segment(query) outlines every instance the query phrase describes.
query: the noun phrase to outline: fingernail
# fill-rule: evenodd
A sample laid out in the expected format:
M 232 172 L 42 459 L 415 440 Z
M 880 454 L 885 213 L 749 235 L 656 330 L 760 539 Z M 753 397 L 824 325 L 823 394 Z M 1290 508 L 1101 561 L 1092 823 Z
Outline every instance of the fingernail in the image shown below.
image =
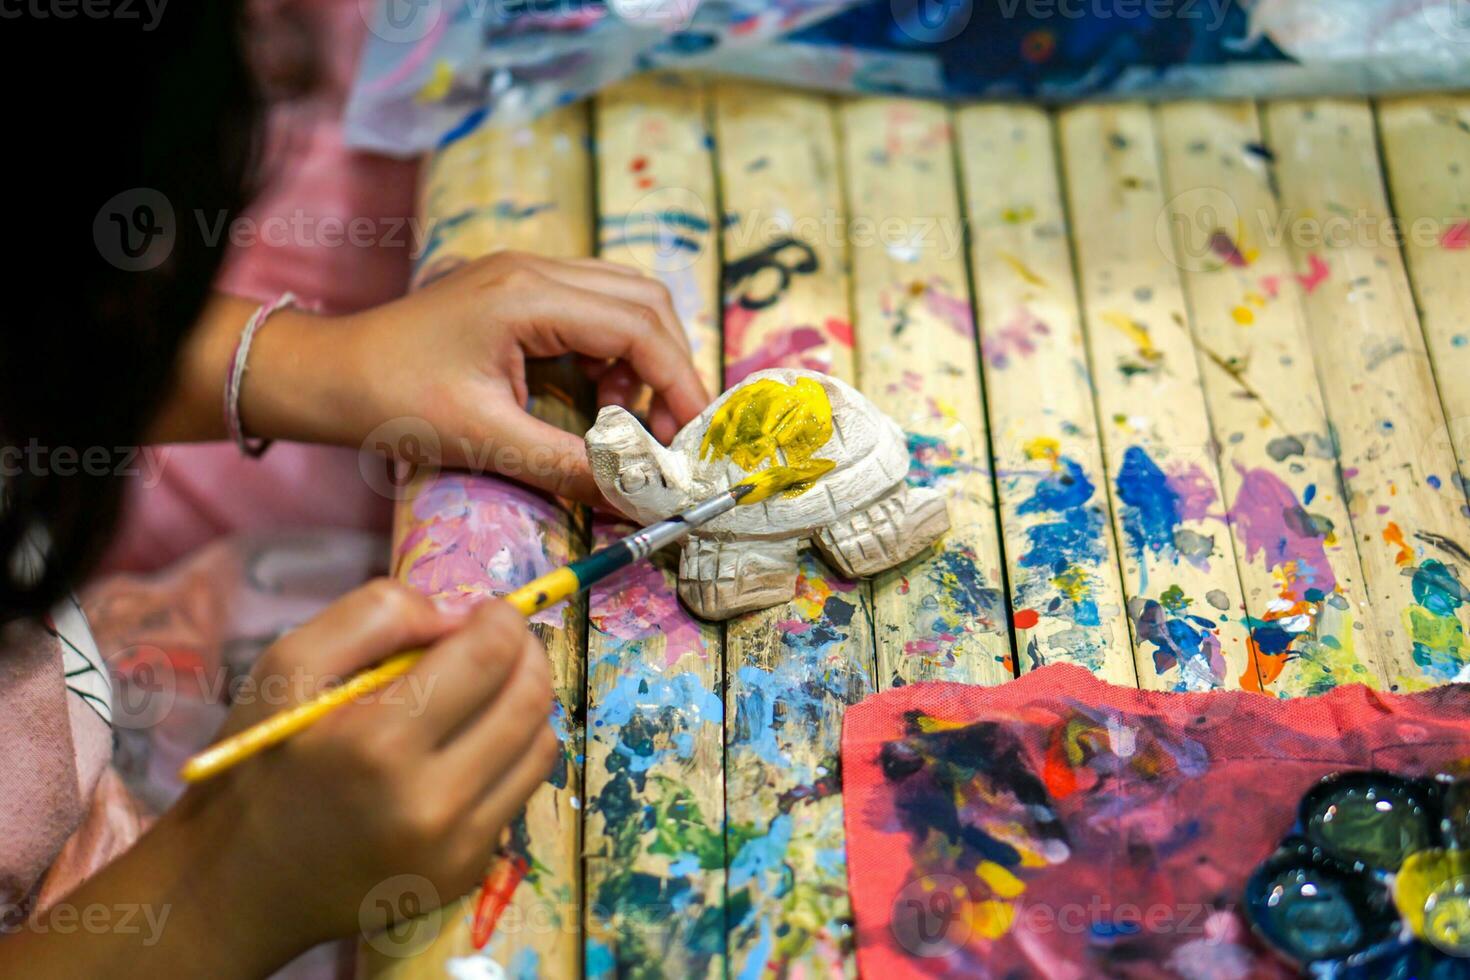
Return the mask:
M 435 596 L 432 601 L 437 610 L 442 616 L 455 620 L 462 620 L 468 617 L 473 607 L 472 603 L 466 598 L 453 596 Z

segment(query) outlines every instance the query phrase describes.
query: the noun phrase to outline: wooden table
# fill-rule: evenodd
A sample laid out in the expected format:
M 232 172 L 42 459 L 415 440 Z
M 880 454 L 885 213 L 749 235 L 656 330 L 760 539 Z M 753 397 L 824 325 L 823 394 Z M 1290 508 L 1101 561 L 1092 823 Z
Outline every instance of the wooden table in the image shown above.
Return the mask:
M 677 604 L 668 565 L 633 570 L 580 603 L 537 617 L 555 672 L 566 764 L 534 798 L 515 844 L 525 872 L 483 950 L 475 952 L 476 895 L 426 920 L 404 946 L 367 950 L 367 972 L 382 976 L 821 975 L 854 972 L 837 760 L 844 707 L 888 686 L 933 679 L 993 684 L 1051 662 L 1077 662 L 1115 683 L 1158 689 L 1246 688 L 1288 698 L 1355 681 L 1405 692 L 1452 679 L 1468 659 L 1470 517 L 1470 97 L 1094 106 L 1049 112 L 1013 104 L 960 107 L 887 98 L 844 99 L 658 76 L 634 81 L 516 131 L 477 130 L 452 139 L 427 162 L 421 206 L 430 233 L 418 281 L 497 248 L 601 255 L 658 273 L 671 288 L 711 390 L 777 363 L 821 369 L 855 383 L 909 432 L 914 479 L 949 491 L 953 529 L 936 552 L 866 583 L 844 582 L 808 559 L 793 603 L 716 626 L 695 621 Z M 420 473 L 398 508 L 396 574 L 431 594 L 496 594 L 622 530 L 484 476 Z M 534 409 L 576 432 L 587 424 L 574 378 L 542 385 Z

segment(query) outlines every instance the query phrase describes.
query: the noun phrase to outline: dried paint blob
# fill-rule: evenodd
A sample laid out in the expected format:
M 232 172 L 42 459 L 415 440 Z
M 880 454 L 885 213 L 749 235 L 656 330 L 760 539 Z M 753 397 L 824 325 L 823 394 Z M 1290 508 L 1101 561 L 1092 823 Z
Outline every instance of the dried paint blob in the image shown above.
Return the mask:
M 1397 929 L 1397 919 L 1387 891 L 1366 873 L 1339 868 L 1312 855 L 1308 846 L 1287 846 L 1253 874 L 1246 888 L 1246 912 L 1254 927 L 1272 947 L 1298 965 L 1343 960 L 1390 938 Z
M 1470 956 L 1470 852 L 1434 848 L 1411 854 L 1404 862 L 1394 880 L 1394 900 L 1404 921 L 1415 935 L 1444 952 L 1457 956 Z
M 1324 780 L 1303 798 L 1299 821 L 1307 838 L 1329 855 L 1349 864 L 1382 871 L 1396 871 L 1406 856 L 1437 843 L 1438 830 L 1431 812 L 1433 789 L 1383 773 L 1354 772 Z

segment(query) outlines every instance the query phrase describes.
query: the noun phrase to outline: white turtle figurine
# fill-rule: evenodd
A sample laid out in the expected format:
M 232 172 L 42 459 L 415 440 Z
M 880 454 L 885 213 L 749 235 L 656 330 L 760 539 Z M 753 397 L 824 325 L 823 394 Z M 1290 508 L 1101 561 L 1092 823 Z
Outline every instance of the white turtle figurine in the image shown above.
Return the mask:
M 716 620 L 785 602 L 795 595 L 800 547 L 810 540 L 834 568 L 847 577 L 868 576 L 907 560 L 933 543 L 950 526 L 945 499 L 939 491 L 907 485 L 909 455 L 901 429 L 856 390 L 833 377 L 806 370 L 775 369 L 752 373 L 681 430 L 666 450 L 627 411 L 614 405 L 604 408 L 585 438 L 592 471 L 606 498 L 644 525 L 668 517 L 768 466 L 791 466 L 809 478 L 768 500 L 739 507 L 695 531 L 684 545 L 679 566 L 679 595 L 695 615 Z

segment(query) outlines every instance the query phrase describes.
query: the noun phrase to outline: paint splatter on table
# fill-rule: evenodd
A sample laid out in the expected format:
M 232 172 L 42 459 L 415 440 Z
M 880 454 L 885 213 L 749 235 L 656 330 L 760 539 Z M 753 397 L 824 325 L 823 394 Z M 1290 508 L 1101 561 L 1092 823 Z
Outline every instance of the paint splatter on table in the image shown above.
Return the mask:
M 808 556 L 794 602 L 714 627 L 679 607 L 666 562 L 629 570 L 537 624 L 555 663 L 565 762 L 517 827 L 507 862 L 481 892 L 428 919 L 430 941 L 369 957 L 368 974 L 391 977 L 848 975 L 854 968 L 836 752 L 844 709 L 874 690 L 927 678 L 994 684 L 1045 663 L 1072 662 L 1111 682 L 1154 689 L 1241 688 L 1287 698 L 1355 681 L 1402 691 L 1449 681 L 1470 662 L 1470 509 L 1464 480 L 1470 398 L 1463 296 L 1469 265 L 1470 99 L 1091 106 L 1061 110 L 824 97 L 653 75 L 521 130 L 468 130 L 434 154 L 425 176 L 419 282 L 496 248 L 603 255 L 638 266 L 667 283 L 711 388 L 778 364 L 825 370 L 856 384 L 909 431 L 913 480 L 948 491 L 956 526 L 935 551 L 868 583 L 846 582 Z M 394 564 L 400 576 L 435 595 L 496 595 L 618 530 L 485 476 L 425 473 L 411 481 L 399 510 Z M 538 411 L 575 430 L 588 407 L 567 377 L 539 389 Z

